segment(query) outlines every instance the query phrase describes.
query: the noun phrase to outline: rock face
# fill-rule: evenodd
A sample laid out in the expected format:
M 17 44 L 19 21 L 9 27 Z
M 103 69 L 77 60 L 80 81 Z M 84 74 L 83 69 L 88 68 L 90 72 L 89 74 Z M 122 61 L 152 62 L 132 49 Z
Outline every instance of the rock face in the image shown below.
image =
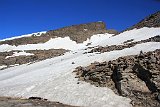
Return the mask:
M 76 74 L 76 78 L 78 78 L 80 82 L 81 81 L 85 81 L 90 83 L 96 86 L 97 87 L 108 87 L 112 89 L 115 93 L 122 96 L 129 97 L 132 101 L 132 105 L 135 107 L 159 107 L 160 105 L 159 99 L 160 91 L 160 49 L 159 49 L 152 52 L 144 53 L 141 51 L 139 55 L 122 57 L 112 61 L 99 63 L 99 62 L 92 63 L 92 64 L 86 67 L 77 67 L 75 71 L 74 71 Z
M 71 40 L 78 42 L 76 43 L 81 43 L 86 40 L 92 36 L 96 34 L 113 33 L 117 34 L 117 31 L 113 30 L 106 30 L 106 26 L 104 22 L 95 22 L 93 23 L 89 23 L 85 24 L 75 25 L 67 27 L 61 28 L 56 30 L 52 30 L 42 34 L 39 36 L 32 35 L 31 37 L 24 37 L 16 39 L 3 41 L 0 41 L 0 45 L 5 44 L 13 45 L 17 46 L 20 45 L 31 44 L 44 43 L 51 39 L 51 38 L 64 37 L 69 36 Z
M 76 41 L 77 43 L 81 43 L 89 38 L 93 35 L 96 34 L 102 34 L 106 32 L 106 26 L 104 22 L 97 22 L 93 23 L 89 23 L 85 24 L 75 25 L 69 27 L 65 27 L 57 30 L 48 31 L 47 34 L 48 35 L 54 35 L 60 37 L 64 37 L 69 36 L 71 39 L 72 40 Z

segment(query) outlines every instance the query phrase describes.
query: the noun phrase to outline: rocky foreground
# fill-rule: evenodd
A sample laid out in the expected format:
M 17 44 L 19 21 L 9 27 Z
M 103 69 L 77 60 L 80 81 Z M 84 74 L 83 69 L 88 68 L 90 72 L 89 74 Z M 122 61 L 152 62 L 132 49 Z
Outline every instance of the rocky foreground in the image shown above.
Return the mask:
M 76 73 L 76 78 L 79 78 L 79 81 L 85 81 L 94 85 L 97 87 L 107 87 L 111 89 L 117 94 L 126 97 L 130 98 L 132 100 L 131 104 L 132 102 L 133 107 L 160 107 L 160 49 L 154 50 L 156 51 L 144 53 L 141 51 L 139 55 L 134 55 L 122 57 L 112 61 L 99 63 L 99 62 L 92 63 L 92 64 L 86 67 L 77 67 L 74 73 Z
M 48 101 L 45 99 L 38 98 L 34 97 L 32 97 L 28 99 L 22 99 L 14 98 L 4 97 L 0 97 L 0 107 L 76 107 L 74 106 L 67 105 L 57 102 L 52 102 Z

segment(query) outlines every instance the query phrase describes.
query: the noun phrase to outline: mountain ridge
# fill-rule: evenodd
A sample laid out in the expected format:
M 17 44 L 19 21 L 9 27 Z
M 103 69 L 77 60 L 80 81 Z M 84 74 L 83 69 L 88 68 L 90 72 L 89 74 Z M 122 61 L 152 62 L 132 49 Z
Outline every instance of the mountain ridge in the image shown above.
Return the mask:
M 107 32 L 105 23 L 99 22 L 85 24 L 75 25 L 43 33 L 40 35 L 35 34 L 28 37 L 24 37 L 11 40 L 1 41 L 0 44 L 0 96 L 15 97 L 42 99 L 43 98 L 55 102 L 60 102 L 64 104 L 70 105 L 92 107 L 103 107 L 101 106 L 113 107 L 117 106 L 124 107 L 145 107 L 160 106 L 160 84 L 159 86 L 160 78 L 159 72 L 160 70 L 159 52 L 160 46 L 160 30 L 159 21 L 160 14 L 158 12 L 141 21 L 125 31 L 118 33 L 115 31 L 110 30 Z M 41 103 L 50 103 L 48 102 L 38 101 Z M 6 99 L 12 102 L 13 99 Z M 61 107 L 63 105 L 57 105 L 57 107 Z M 33 99 L 33 103 L 37 101 Z M 145 73 L 145 76 L 141 75 Z

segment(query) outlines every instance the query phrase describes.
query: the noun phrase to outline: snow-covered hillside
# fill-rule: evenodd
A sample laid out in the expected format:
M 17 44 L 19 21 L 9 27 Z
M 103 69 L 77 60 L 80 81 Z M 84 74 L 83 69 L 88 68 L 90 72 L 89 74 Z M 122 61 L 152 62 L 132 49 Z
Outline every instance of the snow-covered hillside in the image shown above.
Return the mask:
M 141 50 L 144 52 L 153 51 L 160 48 L 160 42 L 149 42 L 135 45 L 135 46 L 130 48 L 126 48 L 122 50 L 116 50 L 99 54 L 95 53 L 86 53 L 90 51 L 89 47 L 103 46 L 110 45 L 114 45 L 123 44 L 126 40 L 130 40 L 137 41 L 144 40 L 155 36 L 160 35 L 160 28 L 148 28 L 144 27 L 144 28 L 127 31 L 113 37 L 112 34 L 105 34 L 95 35 L 86 41 L 80 44 L 78 44 L 70 39 L 69 37 L 52 39 L 45 43 L 37 44 L 33 44 L 14 46 L 4 44 L 0 46 L 0 52 L 4 52 L 14 50 L 21 50 L 52 49 L 57 49 L 61 48 L 71 50 L 63 55 L 58 57 L 53 58 L 31 64 L 26 64 L 2 70 L 0 70 L 0 96 L 24 97 L 27 98 L 33 96 L 42 97 L 50 100 L 72 105 L 94 107 L 131 107 L 130 99 L 116 95 L 111 89 L 105 87 L 103 88 L 93 86 L 88 83 L 82 82 L 78 82 L 78 80 L 72 72 L 76 67 L 81 66 L 86 66 L 95 61 L 99 62 L 112 60 L 122 56 L 138 54 Z
M 90 43 L 90 44 L 95 45 L 93 44 L 98 44 L 98 42 L 100 42 L 112 36 L 114 34 L 110 34 L 106 33 L 107 34 L 100 34 L 94 35 L 89 39 L 88 39 L 82 43 L 77 43 L 74 41 L 73 41 L 68 37 L 63 37 L 65 38 L 60 37 L 54 38 L 53 40 L 53 38 L 46 42 L 47 43 L 31 44 L 24 45 L 14 46 L 6 44 L 0 45 L 1 49 L 0 47 L 0 52 L 6 52 L 14 50 L 42 50 L 55 49 L 59 49 L 63 48 L 61 49 L 71 50 L 84 49 L 88 47 L 86 45 Z

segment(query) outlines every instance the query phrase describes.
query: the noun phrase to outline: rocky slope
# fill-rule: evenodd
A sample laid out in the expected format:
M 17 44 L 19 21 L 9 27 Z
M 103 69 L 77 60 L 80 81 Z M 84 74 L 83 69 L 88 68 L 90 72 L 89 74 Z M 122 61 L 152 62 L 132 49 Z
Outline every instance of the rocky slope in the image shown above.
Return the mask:
M 136 28 L 149 27 L 160 27 L 160 11 L 159 11 L 155 13 L 150 15 L 147 17 L 146 17 L 138 23 L 127 29 L 128 30 L 130 30 Z
M 135 107 L 156 107 L 160 106 L 160 78 L 160 50 L 156 50 L 156 51 L 144 53 L 142 52 L 138 55 L 127 56 L 118 58 L 118 59 L 112 61 L 99 63 L 99 62 L 92 63 L 92 64 L 86 67 L 77 67 L 75 71 L 74 71 L 76 74 L 76 78 L 79 78 L 79 81 L 85 81 L 90 83 L 96 86 L 97 87 L 108 87 L 112 89 L 116 94 L 132 99 L 132 105 Z
M 66 51 L 67 53 L 67 50 L 61 49 L 52 49 L 48 50 L 34 50 L 20 51 L 16 51 L 15 49 L 15 51 L 5 52 L 0 52 L 0 66 L 7 66 L 1 69 L 5 69 L 11 67 L 15 65 L 19 65 L 28 63 L 29 64 L 33 63 L 47 59 L 63 55 Z M 26 56 L 27 55 L 14 56 L 14 54 L 15 52 L 17 53 L 24 52 L 28 53 L 32 53 L 32 55 Z
M 18 45 L 35 44 L 40 43 L 44 43 L 51 39 L 52 38 L 62 37 L 63 38 L 68 36 L 72 40 L 78 42 L 76 43 L 81 43 L 87 40 L 87 38 L 89 38 L 93 35 L 97 34 L 112 33 L 117 34 L 118 32 L 114 30 L 106 30 L 106 26 L 104 22 L 93 22 L 95 23 L 91 23 L 76 25 L 70 26 L 62 28 L 56 30 L 52 30 L 45 33 L 40 34 L 42 35 L 37 36 L 33 34 L 31 37 L 24 37 L 16 39 L 10 40 L 0 41 L 0 45 L 5 44 L 18 46 Z

